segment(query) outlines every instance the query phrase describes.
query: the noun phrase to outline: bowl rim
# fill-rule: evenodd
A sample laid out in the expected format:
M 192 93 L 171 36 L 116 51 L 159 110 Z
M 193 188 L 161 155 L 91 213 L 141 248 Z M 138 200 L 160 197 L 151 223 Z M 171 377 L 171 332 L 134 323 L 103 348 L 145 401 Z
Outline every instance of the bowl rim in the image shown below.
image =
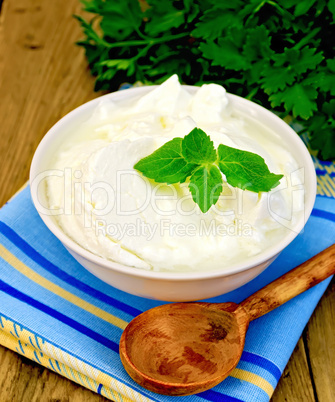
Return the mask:
M 308 172 L 305 171 L 305 180 L 310 181 L 310 192 L 308 197 L 304 196 L 304 214 L 297 222 L 293 229 L 279 241 L 269 248 L 262 251 L 258 254 L 236 263 L 222 269 L 199 271 L 163 271 L 147 270 L 121 264 L 101 257 L 85 249 L 63 232 L 50 216 L 42 214 L 38 209 L 37 193 L 33 193 L 31 184 L 36 176 L 41 172 L 38 168 L 44 152 L 49 147 L 49 142 L 55 139 L 62 126 L 67 124 L 78 114 L 96 105 L 102 100 L 108 98 L 117 98 L 121 99 L 146 93 L 158 87 L 158 85 L 151 85 L 130 88 L 106 94 L 89 101 L 72 110 L 54 124 L 43 137 L 34 153 L 30 168 L 29 181 L 32 201 L 40 217 L 51 232 L 62 242 L 66 249 L 69 249 L 83 258 L 106 269 L 112 270 L 124 275 L 147 279 L 172 281 L 177 282 L 190 280 L 194 281 L 207 280 L 237 274 L 264 263 L 275 257 L 294 240 L 304 227 L 312 211 L 315 202 L 317 181 L 316 174 L 312 158 L 305 144 L 295 131 L 279 117 L 269 110 L 258 104 L 234 94 L 227 93 L 228 99 L 234 103 L 246 105 L 248 109 L 252 109 L 264 114 L 275 121 L 277 125 L 289 133 L 291 140 L 297 148 Z M 195 86 L 183 85 L 188 91 L 194 92 L 199 87 Z

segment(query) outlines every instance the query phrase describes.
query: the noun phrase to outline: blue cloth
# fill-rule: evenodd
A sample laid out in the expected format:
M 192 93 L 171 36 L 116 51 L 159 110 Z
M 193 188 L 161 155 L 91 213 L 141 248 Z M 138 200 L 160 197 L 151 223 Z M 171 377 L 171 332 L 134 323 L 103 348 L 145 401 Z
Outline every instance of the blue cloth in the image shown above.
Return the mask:
M 130 295 L 107 285 L 80 266 L 46 227 L 38 215 L 31 201 L 28 187 L 20 192 L 0 210 L 0 343 L 68 378 L 115 401 L 175 401 L 179 398 L 155 394 L 140 387 L 127 375 L 119 359 L 118 344 L 123 328 L 135 315 L 162 303 Z M 247 334 L 244 352 L 238 366 L 226 380 L 211 390 L 193 396 L 181 397 L 184 402 L 217 401 L 236 401 L 255 402 L 268 401 L 307 322 L 330 280 L 328 279 L 275 310 L 251 323 Z M 281 254 L 275 262 L 253 281 L 230 293 L 210 300 L 214 302 L 234 301 L 239 302 L 266 284 L 332 244 L 335 238 L 335 201 L 332 197 L 318 196 L 311 216 L 304 230 Z

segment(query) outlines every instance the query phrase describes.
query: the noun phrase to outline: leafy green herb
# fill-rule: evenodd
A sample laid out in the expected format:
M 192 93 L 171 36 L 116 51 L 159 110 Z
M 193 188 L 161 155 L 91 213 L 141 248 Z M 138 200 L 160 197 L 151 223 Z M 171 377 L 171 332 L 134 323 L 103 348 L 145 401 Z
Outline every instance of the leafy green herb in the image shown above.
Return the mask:
M 229 92 L 245 97 L 275 111 L 282 116 L 290 115 L 303 126 L 302 132 L 309 131 L 311 145 L 320 151 L 319 156 L 326 159 L 335 158 L 335 121 L 333 109 L 323 105 L 331 105 L 335 97 L 335 42 L 330 39 L 335 37 L 335 0 L 237 0 L 232 2 L 212 0 L 125 0 L 121 1 L 91 0 L 81 0 L 84 10 L 94 14 L 91 22 L 76 16 L 83 29 L 84 39 L 77 43 L 84 47 L 91 71 L 96 77 L 96 90 L 116 90 L 123 82 L 161 83 L 174 73 L 178 74 L 182 82 L 193 85 L 214 82 L 224 86 Z
M 220 169 L 225 175 L 228 183 L 233 186 L 255 192 L 263 191 L 267 192 L 278 185 L 283 175 L 274 174 L 270 172 L 262 157 L 254 153 L 233 148 L 220 144 L 218 148 L 218 162 Z
M 211 206 L 215 205 L 222 191 L 223 181 L 221 171 L 226 177 L 227 182 L 234 187 L 255 192 L 267 192 L 278 185 L 283 175 L 274 174 L 270 172 L 263 158 L 256 154 L 240 150 L 221 144 L 216 151 L 210 138 L 202 129 L 195 128 L 183 138 L 176 137 L 134 165 L 135 169 L 139 171 L 145 176 L 158 182 L 170 184 L 183 183 L 189 178 L 188 185 L 194 202 L 198 204 L 202 212 L 207 212 Z
M 222 191 L 222 182 L 223 184 L 222 176 L 218 168 L 214 165 L 203 165 L 195 169 L 191 176 L 189 184 L 189 189 L 192 195 L 194 202 L 198 204 L 202 212 L 207 212 L 211 206 L 211 205 L 215 205 Z
M 184 157 L 188 162 L 197 163 L 212 163 L 216 161 L 217 157 L 215 149 L 213 143 L 208 135 L 201 129 L 195 128 L 187 135 L 186 135 L 182 141 L 182 153 Z
M 165 144 L 150 155 L 140 160 L 134 167 L 136 169 L 142 172 L 147 177 L 153 179 L 157 182 L 164 182 L 168 184 L 183 183 L 192 172 L 198 165 L 193 163 L 189 163 L 184 157 L 182 153 L 182 138 L 177 137 Z

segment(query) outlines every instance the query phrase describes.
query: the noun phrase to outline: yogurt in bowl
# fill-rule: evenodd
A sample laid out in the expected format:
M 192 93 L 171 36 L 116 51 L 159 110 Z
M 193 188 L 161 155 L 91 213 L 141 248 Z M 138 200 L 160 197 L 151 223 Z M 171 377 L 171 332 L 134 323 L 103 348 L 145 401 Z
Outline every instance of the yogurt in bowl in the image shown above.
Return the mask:
M 192 87 L 179 85 L 178 76 L 173 76 L 160 86 L 135 88 L 107 95 L 83 105 L 66 116 L 52 128 L 42 141 L 34 157 L 31 169 L 31 185 L 33 201 L 43 220 L 76 259 L 93 273 L 113 286 L 137 295 L 171 301 L 195 300 L 215 296 L 235 289 L 258 275 L 293 238 L 301 231 L 314 203 L 316 182 L 313 164 L 306 148 L 295 132 L 274 114 L 251 102 L 227 93 L 222 87 L 215 84 Z M 269 192 L 256 193 L 232 187 L 224 181 L 223 190 L 216 204 L 204 214 L 193 200 L 187 182 L 174 184 L 158 183 L 146 178 L 134 168 L 135 164 L 175 137 L 182 138 L 197 126 L 209 135 L 216 148 L 221 144 L 258 154 L 264 159 L 271 172 L 284 175 L 279 185 Z

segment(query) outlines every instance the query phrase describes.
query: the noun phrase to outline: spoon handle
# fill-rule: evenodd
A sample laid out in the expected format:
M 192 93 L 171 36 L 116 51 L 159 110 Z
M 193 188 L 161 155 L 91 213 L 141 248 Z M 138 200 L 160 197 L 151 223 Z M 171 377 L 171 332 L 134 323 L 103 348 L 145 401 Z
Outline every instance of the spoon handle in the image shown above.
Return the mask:
M 249 322 L 267 313 L 288 301 L 292 298 L 314 286 L 328 277 L 335 273 L 335 243 L 323 251 L 277 279 L 247 298 L 240 304 L 247 313 L 249 317 Z

